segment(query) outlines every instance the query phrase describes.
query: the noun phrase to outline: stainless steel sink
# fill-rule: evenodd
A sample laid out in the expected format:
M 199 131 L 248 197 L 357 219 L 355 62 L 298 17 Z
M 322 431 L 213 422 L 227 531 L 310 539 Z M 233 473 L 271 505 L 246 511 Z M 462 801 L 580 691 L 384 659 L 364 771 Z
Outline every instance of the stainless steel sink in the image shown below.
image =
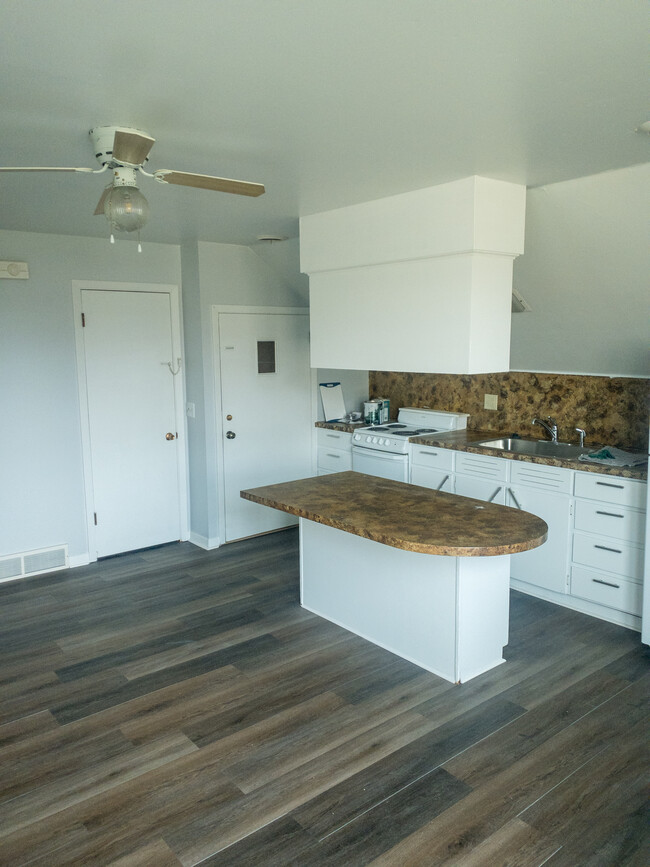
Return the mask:
M 576 459 L 581 455 L 593 451 L 593 447 L 585 447 L 570 443 L 538 440 L 531 440 L 520 438 L 501 438 L 474 443 L 478 445 L 529 456 L 546 457 L 561 459 Z

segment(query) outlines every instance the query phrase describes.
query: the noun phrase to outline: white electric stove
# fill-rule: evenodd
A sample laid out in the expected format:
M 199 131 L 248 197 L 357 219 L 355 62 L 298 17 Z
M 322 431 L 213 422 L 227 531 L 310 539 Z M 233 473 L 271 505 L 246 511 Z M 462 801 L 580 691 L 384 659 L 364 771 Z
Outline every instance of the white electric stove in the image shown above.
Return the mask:
M 413 436 L 464 429 L 467 425 L 468 414 L 407 407 L 399 409 L 397 422 L 358 428 L 352 436 L 352 469 L 359 472 L 405 482 L 409 482 L 409 460 L 410 456 L 409 439 Z

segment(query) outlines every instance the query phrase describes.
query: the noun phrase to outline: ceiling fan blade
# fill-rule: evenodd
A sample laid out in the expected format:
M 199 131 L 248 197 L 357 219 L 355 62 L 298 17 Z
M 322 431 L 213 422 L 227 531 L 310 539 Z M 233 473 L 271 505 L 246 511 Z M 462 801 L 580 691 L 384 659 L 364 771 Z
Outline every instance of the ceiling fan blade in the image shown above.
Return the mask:
M 94 173 L 98 173 L 94 169 L 86 167 L 0 167 L 0 172 L 71 172 Z
M 265 189 L 263 184 L 190 173 L 167 170 L 159 170 L 154 173 L 155 179 L 160 182 L 235 194 L 256 197 L 264 193 Z
M 113 144 L 113 150 L 112 155 L 114 160 L 120 163 L 124 163 L 135 166 L 140 166 L 145 162 L 152 147 L 156 140 L 142 133 L 130 132 L 118 129 L 115 133 Z
M 113 186 L 114 185 L 110 184 L 104 190 L 99 200 L 93 215 L 103 215 L 104 213 L 105 202 L 108 195 Z

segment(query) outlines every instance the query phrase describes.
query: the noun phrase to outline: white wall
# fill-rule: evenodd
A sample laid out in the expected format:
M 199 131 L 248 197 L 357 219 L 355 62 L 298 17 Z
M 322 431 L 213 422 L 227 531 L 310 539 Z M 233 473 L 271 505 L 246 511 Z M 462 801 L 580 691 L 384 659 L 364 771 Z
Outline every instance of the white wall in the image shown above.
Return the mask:
M 650 218 L 650 163 L 529 190 L 527 196 L 525 253 L 514 263 L 514 286 L 530 304 L 532 312 L 512 315 L 511 370 L 566 372 L 637 377 L 650 376 L 649 338 L 650 304 L 650 246 L 647 241 Z
M 71 280 L 93 280 L 180 284 L 180 254 L 177 246 L 144 243 L 142 254 L 137 254 L 135 242 L 119 240 L 114 246 L 101 239 L 0 231 L 0 258 L 28 262 L 30 280 L 0 280 L 0 510 L 0 555 L 68 543 L 71 560 L 82 560 L 87 554 L 86 526 Z

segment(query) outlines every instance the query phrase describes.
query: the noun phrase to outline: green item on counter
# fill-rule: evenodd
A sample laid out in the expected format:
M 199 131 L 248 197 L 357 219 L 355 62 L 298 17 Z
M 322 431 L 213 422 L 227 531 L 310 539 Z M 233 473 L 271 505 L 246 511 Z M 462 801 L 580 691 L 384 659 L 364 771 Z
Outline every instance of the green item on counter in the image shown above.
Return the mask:
M 615 457 L 608 448 L 604 448 L 596 452 L 588 454 L 588 457 L 598 459 L 610 459 L 615 460 Z

